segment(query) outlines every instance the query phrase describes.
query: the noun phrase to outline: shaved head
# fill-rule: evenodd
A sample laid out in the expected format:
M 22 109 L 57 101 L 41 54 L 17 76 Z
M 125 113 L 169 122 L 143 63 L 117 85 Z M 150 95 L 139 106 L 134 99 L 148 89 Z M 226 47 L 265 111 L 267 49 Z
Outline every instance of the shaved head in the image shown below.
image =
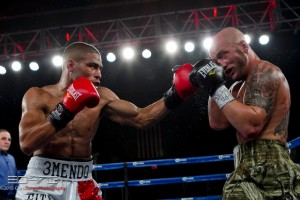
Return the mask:
M 212 46 L 209 53 L 210 53 L 211 57 L 221 46 L 231 45 L 233 45 L 237 44 L 242 41 L 245 41 L 244 33 L 237 29 L 232 27 L 228 27 L 223 29 L 214 36 Z
M 89 44 L 82 42 L 75 42 L 66 47 L 63 53 L 63 58 L 64 62 L 65 62 L 69 59 L 71 59 L 77 61 L 77 62 L 81 60 L 85 59 L 86 52 L 87 53 L 96 53 L 100 55 L 100 52 L 93 46 Z M 63 66 L 65 66 L 65 63 L 64 64 Z

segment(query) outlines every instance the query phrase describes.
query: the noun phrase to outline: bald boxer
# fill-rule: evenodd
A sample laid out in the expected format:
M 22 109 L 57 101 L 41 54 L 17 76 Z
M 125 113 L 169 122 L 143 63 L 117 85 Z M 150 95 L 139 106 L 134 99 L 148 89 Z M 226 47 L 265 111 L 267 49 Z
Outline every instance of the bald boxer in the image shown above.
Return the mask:
M 29 162 L 25 176 L 19 181 L 24 183 L 18 188 L 16 199 L 47 199 L 64 200 L 68 199 L 101 200 L 101 191 L 92 177 L 91 142 L 96 133 L 100 119 L 104 116 L 115 122 L 132 126 L 136 128 L 144 128 L 156 123 L 185 100 L 196 92 L 197 88 L 190 83 L 188 76 L 192 66 L 187 64 L 174 69 L 174 78 L 172 86 L 161 99 L 144 108 L 140 108 L 127 101 L 119 99 L 117 95 L 109 89 L 100 85 L 102 65 L 101 54 L 94 46 L 81 42 L 76 42 L 67 46 L 63 54 L 63 67 L 60 80 L 57 84 L 45 86 L 41 88 L 34 87 L 29 89 L 25 94 L 22 101 L 22 115 L 19 127 L 20 146 L 23 152 L 28 155 L 33 155 Z
M 209 52 L 211 59 L 204 59 L 196 64 L 190 74 L 190 79 L 193 84 L 203 87 L 209 92 L 208 108 L 209 122 L 212 129 L 219 130 L 232 126 L 236 129 L 236 134 L 238 145 L 234 148 L 235 162 L 235 170 L 228 179 L 223 188 L 223 200 L 280 200 L 293 200 L 300 199 L 300 167 L 291 160 L 287 146 L 288 128 L 291 101 L 289 85 L 285 77 L 280 68 L 269 62 L 259 58 L 246 41 L 242 32 L 232 27 L 229 27 L 222 30 L 215 35 L 213 39 L 213 44 Z M 235 81 L 229 90 L 225 85 L 224 73 L 226 77 Z

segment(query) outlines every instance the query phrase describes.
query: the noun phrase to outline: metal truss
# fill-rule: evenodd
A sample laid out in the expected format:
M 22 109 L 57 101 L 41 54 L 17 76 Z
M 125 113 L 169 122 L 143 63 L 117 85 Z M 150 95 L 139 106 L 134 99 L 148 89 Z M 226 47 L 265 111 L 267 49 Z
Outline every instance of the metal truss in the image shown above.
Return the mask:
M 0 60 L 5 60 L 15 58 L 22 58 L 40 56 L 46 53 L 60 51 L 68 44 L 75 41 L 84 41 L 92 44 L 104 51 L 120 45 L 128 43 L 138 45 L 156 43 L 160 42 L 162 38 L 170 37 L 191 38 L 199 38 L 200 35 L 212 33 L 225 27 L 232 26 L 237 27 L 245 31 L 255 33 L 281 31 L 298 31 L 300 20 L 300 7 L 289 4 L 284 0 L 262 0 L 245 3 L 239 3 L 232 5 L 227 5 L 203 8 L 196 8 L 192 10 L 179 10 L 172 12 L 126 18 L 122 18 L 103 21 L 96 21 L 88 23 L 45 28 L 43 29 L 19 32 L 0 34 Z

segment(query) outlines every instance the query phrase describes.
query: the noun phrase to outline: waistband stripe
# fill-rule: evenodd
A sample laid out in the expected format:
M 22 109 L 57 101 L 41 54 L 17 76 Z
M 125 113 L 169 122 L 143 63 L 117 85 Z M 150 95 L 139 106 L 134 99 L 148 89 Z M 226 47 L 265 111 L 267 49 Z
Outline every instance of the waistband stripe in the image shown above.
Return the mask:
M 69 161 L 53 159 L 35 156 L 30 159 L 27 170 L 26 171 L 26 176 L 43 176 L 56 177 L 60 179 L 77 180 L 88 180 L 92 178 L 93 161 L 84 162 L 70 161 Z
M 88 178 L 90 170 L 89 165 L 77 165 L 63 164 L 55 162 L 46 161 L 45 163 L 44 161 L 44 167 L 43 174 L 45 175 L 63 177 L 61 178 L 75 179 Z

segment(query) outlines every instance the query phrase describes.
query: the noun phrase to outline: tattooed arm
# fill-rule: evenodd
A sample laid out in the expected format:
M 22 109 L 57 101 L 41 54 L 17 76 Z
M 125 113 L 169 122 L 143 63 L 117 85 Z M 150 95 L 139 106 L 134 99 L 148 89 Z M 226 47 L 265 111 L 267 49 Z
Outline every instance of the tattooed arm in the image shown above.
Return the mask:
M 246 141 L 258 138 L 265 126 L 269 121 L 273 113 L 279 87 L 280 83 L 280 79 L 281 71 L 275 66 L 270 63 L 265 62 L 261 62 L 258 66 L 254 67 L 248 77 L 245 83 L 244 89 L 241 95 L 243 99 L 239 100 L 241 101 L 235 100 L 231 102 L 222 109 L 223 113 L 226 117 L 232 126 L 236 129 L 238 133 L 238 137 L 239 141 Z
M 209 96 L 208 105 L 208 110 L 209 124 L 212 129 L 217 130 L 222 130 L 227 128 L 231 126 L 231 125 L 227 119 L 224 115 L 222 111 L 218 106 L 214 100 L 210 97 Z M 234 98 L 238 99 L 238 94 L 240 90 L 243 86 L 244 81 L 238 81 L 234 83 L 233 83 L 230 88 L 229 90 Z

